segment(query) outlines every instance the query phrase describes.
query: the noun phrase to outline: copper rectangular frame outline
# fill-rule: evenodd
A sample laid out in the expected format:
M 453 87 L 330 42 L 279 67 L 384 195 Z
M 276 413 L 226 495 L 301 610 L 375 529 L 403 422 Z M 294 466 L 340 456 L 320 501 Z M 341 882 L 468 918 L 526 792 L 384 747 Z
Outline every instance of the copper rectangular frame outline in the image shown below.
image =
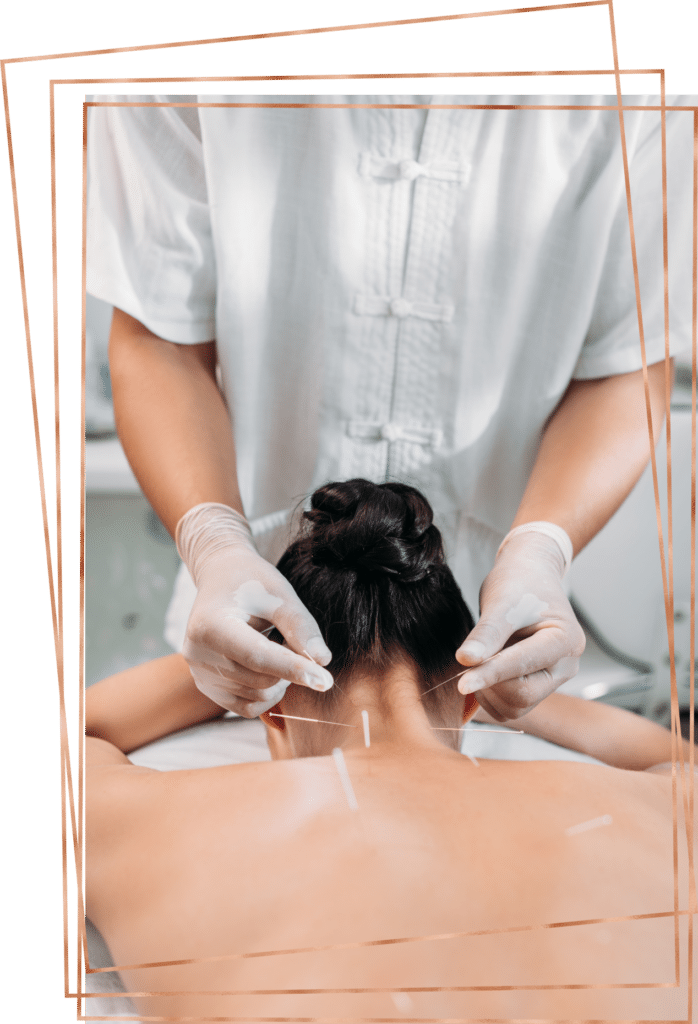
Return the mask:
M 200 104 L 182 104 L 178 103 L 168 104 L 147 104 L 133 103 L 129 104 L 113 103 L 103 104 L 106 105 L 226 105 L 258 105 L 262 106 L 277 105 L 307 106 L 318 105 L 326 105 L 324 104 L 314 104 L 310 103 L 302 104 L 273 104 L 269 103 L 249 104 L 237 104 L 233 103 L 217 104 L 208 104 L 204 103 Z M 455 106 L 460 109 L 468 109 L 469 104 L 434 104 L 442 109 L 450 105 Z M 362 105 L 372 106 L 379 105 L 403 105 L 401 104 L 325 104 L 329 106 L 339 106 Z M 524 106 L 533 106 L 533 109 L 537 109 L 542 104 L 516 104 L 518 109 L 524 108 Z M 506 109 L 512 109 L 512 104 L 496 104 Z M 657 110 L 657 106 L 654 104 L 641 109 L 652 110 Z M 559 109 L 555 106 L 547 106 L 541 109 Z M 612 111 L 617 109 L 613 106 L 608 106 L 605 109 Z M 470 104 L 480 106 L 491 106 L 494 104 Z M 97 102 L 87 104 L 88 105 L 103 105 Z M 580 109 L 584 109 L 583 104 L 574 104 L 574 106 L 580 105 Z M 681 110 L 684 108 L 670 108 L 673 110 Z M 415 104 L 403 104 L 406 106 L 417 105 Z M 549 986 L 552 987 L 569 987 L 567 986 Z M 685 108 L 685 110 L 695 110 L 692 108 Z M 640 109 L 638 108 L 626 108 L 629 109 Z M 590 986 L 594 988 L 599 986 Z
M 32 408 L 37 448 L 37 460 L 44 526 L 44 537 L 54 640 L 61 641 L 57 610 L 61 605 L 57 600 L 62 598 L 62 579 L 58 580 L 57 588 L 53 589 L 53 571 L 52 560 L 49 556 L 50 544 L 47 527 L 47 516 L 45 504 L 45 487 L 41 447 L 37 429 L 35 380 L 33 370 L 33 358 L 29 328 L 29 315 L 24 260 L 20 242 L 21 234 L 16 187 L 16 173 L 14 167 L 11 127 L 9 120 L 9 100 L 6 67 L 9 63 L 44 60 L 53 57 L 63 57 L 106 53 L 129 52 L 194 45 L 215 45 L 226 42 L 234 42 L 255 39 L 278 38 L 293 36 L 318 34 L 341 31 L 353 31 L 363 28 L 384 28 L 402 25 L 429 24 L 480 17 L 574 9 L 578 7 L 590 7 L 605 6 L 608 10 L 614 61 L 614 75 L 619 103 L 618 108 L 622 131 L 622 113 L 620 83 L 621 72 L 619 68 L 615 22 L 615 14 L 611 0 L 607 3 L 603 2 L 588 2 L 550 5 L 542 7 L 532 7 L 420 18 L 401 19 L 388 22 L 274 33 L 265 33 L 252 36 L 225 37 L 209 40 L 198 40 L 178 43 L 116 47 L 98 50 L 77 51 L 73 53 L 49 54 L 12 58 L 2 61 L 2 73 L 3 95 L 7 133 L 7 140 L 15 230 L 19 268 L 21 300 L 25 317 L 26 342 L 33 404 Z M 695 423 L 695 297 L 696 263 L 694 251 L 694 344 L 693 367 L 694 425 Z M 696 621 L 694 604 L 695 594 L 695 549 L 692 543 L 692 622 Z M 56 528 L 59 519 L 59 462 L 57 458 L 56 464 Z M 83 627 L 84 603 L 84 581 L 81 574 L 80 594 L 81 636 Z M 60 721 L 61 755 L 64 750 L 63 740 L 67 738 L 67 725 L 63 715 Z M 66 830 L 61 826 L 61 834 L 63 840 L 62 859 L 66 866 L 67 846 Z M 350 77 L 394 78 L 407 77 L 420 78 L 431 77 L 422 73 L 418 75 L 404 76 L 352 76 Z M 64 698 L 64 661 L 56 656 L 56 666 L 59 678 L 62 670 Z M 672 717 L 675 726 L 675 681 L 672 673 Z M 57 341 L 57 320 L 56 297 L 54 294 L 54 341 Z M 57 564 L 61 564 L 62 553 L 59 548 L 58 541 L 61 536 L 56 529 Z M 695 433 L 692 448 L 694 459 L 692 471 L 692 484 L 695 485 Z M 81 519 L 80 552 L 82 557 L 84 537 L 84 520 Z M 52 228 L 53 225 L 55 190 L 53 177 L 52 182 Z M 84 471 L 84 440 L 81 446 L 81 472 Z M 487 72 L 474 75 L 457 77 L 495 77 Z M 73 796 L 73 787 L 68 787 L 68 777 L 66 774 L 67 794 L 68 799 Z M 662 90 L 662 142 L 664 121 L 664 99 Z M 693 804 L 693 776 L 690 780 L 691 794 L 691 807 Z M 64 806 L 61 800 L 61 825 L 64 823 Z M 81 492 L 81 509 L 84 499 L 84 486 Z M 523 73 L 529 77 L 539 77 L 539 74 Z M 61 756 L 61 776 L 63 775 L 64 762 Z M 51 141 L 55 145 L 55 134 L 53 130 Z M 456 77 L 440 74 L 432 77 Z M 81 676 L 80 683 L 84 684 L 81 664 Z M 56 439 L 59 453 L 59 433 Z M 673 777 L 675 789 L 675 760 Z M 694 698 L 692 690 L 691 695 L 691 708 Z M 54 408 L 58 402 L 54 394 Z M 60 642 L 56 648 L 57 656 L 60 648 Z M 75 804 L 70 809 L 75 815 Z M 674 800 L 674 825 L 675 823 L 675 798 Z M 694 201 L 694 225 L 695 223 L 695 199 Z M 56 605 L 53 600 L 54 592 L 56 596 Z M 515 73 L 506 77 L 517 77 Z M 694 184 L 694 198 L 697 191 Z M 695 251 L 695 228 L 694 230 L 694 249 Z M 693 750 L 690 757 L 693 764 Z M 692 918 L 688 919 L 692 927 Z M 81 403 L 84 398 L 81 392 Z M 695 505 L 692 515 L 695 516 Z M 162 78 L 155 81 L 163 82 Z M 330 80 L 326 77 L 320 80 Z M 690 927 L 690 939 L 692 931 Z
M 518 8 L 512 8 L 427 17 L 341 25 L 262 33 L 155 44 L 146 44 L 129 47 L 106 48 L 93 50 L 5 59 L 0 64 L 23 63 L 44 60 L 151 50 L 257 40 L 358 30 L 370 28 L 396 27 L 421 24 L 468 20 L 478 18 L 523 13 L 528 13 L 599 6 L 612 6 L 612 0 L 577 0 L 577 2 Z
M 616 106 L 609 104 L 550 104 L 528 103 L 513 104 L 451 103 L 420 104 L 412 103 L 380 103 L 244 102 L 229 101 L 225 102 L 173 102 L 103 101 L 96 100 L 83 102 L 83 113 L 91 106 L 156 106 L 195 106 L 205 108 L 231 108 L 238 105 L 244 108 L 334 109 L 363 108 L 401 109 L 470 110 L 496 109 L 505 110 L 603 110 L 612 112 L 617 110 Z M 512 989 L 517 991 L 531 989 L 558 989 L 639 988 L 678 987 L 674 984 L 641 983 L 621 985 L 554 985 L 468 986 L 466 990 L 477 990 Z M 623 110 L 661 112 L 658 104 L 623 104 Z M 670 105 L 669 110 L 674 111 L 698 113 L 698 108 L 691 106 Z M 269 990 L 259 991 L 259 994 L 293 994 L 293 990 Z M 63 80 L 51 80 L 51 85 L 66 84 L 89 84 Z M 157 993 L 128 992 L 120 994 L 144 996 Z M 119 968 L 95 970 L 87 973 L 99 973 L 103 970 L 117 971 Z M 139 969 L 140 965 L 132 965 L 129 970 Z M 100 1018 L 86 1016 L 87 1020 L 95 1020 Z M 517 931 L 525 929 L 508 929 L 503 931 Z M 317 989 L 319 993 L 333 990 Z M 205 959 L 229 958 L 216 956 Z M 342 989 L 343 993 L 354 990 Z M 687 829 L 690 820 L 687 816 Z M 600 919 L 606 922 L 611 919 Z M 391 991 L 399 991 L 393 987 Z
M 113 102 L 101 103 L 97 101 L 84 104 L 85 106 L 114 105 L 173 105 L 232 106 L 236 105 L 253 106 L 275 106 L 288 105 L 294 108 L 301 106 L 313 106 L 318 105 L 331 107 L 344 108 L 355 105 L 376 106 L 410 106 L 423 104 L 355 104 L 345 103 L 322 104 L 306 103 L 290 104 L 268 103 L 193 103 L 189 104 L 181 103 L 117 103 Z M 497 104 L 501 108 L 509 110 L 530 108 L 551 110 L 560 109 L 560 105 L 524 104 Z M 424 104 L 425 105 L 434 105 L 436 109 L 444 109 L 455 108 L 459 109 L 480 108 L 487 105 L 490 109 L 494 104 Z M 655 104 L 648 106 L 628 106 L 627 110 L 659 110 Z M 571 109 L 599 109 L 581 104 L 572 104 Z M 548 988 L 569 987 L 590 987 L 595 988 L 601 986 L 539 986 Z M 693 108 L 676 108 L 672 106 L 671 110 L 697 110 Z M 615 106 L 607 105 L 604 109 L 611 111 L 616 110 Z M 609 986 L 607 987 L 655 987 L 657 986 Z M 506 986 L 518 989 L 527 986 Z M 63 84 L 63 80 L 51 84 Z M 569 105 L 562 109 L 570 109 Z
M 86 105 L 205 105 L 258 105 L 262 106 L 279 105 L 306 106 L 318 105 L 339 106 L 364 105 L 370 106 L 391 105 L 395 104 L 314 104 L 310 103 L 300 104 L 276 104 L 270 103 L 248 104 L 223 103 L 211 104 L 204 103 L 186 104 L 177 103 L 167 104 L 115 103 L 102 104 L 95 102 Z M 442 109 L 452 105 L 460 109 L 468 109 L 469 104 L 433 104 Z M 537 109 L 542 104 L 516 104 L 518 109 L 534 106 L 533 109 Z M 651 110 L 658 110 L 657 106 L 654 104 L 642 109 Z M 512 104 L 496 104 L 501 106 L 505 109 L 512 109 Z M 611 111 L 616 110 L 615 106 L 606 106 L 606 109 Z M 547 106 L 541 109 L 559 109 L 555 106 Z M 494 104 L 471 104 L 469 105 L 490 106 Z M 580 109 L 584 109 L 583 104 L 574 104 L 575 108 L 578 105 Z M 412 106 L 417 104 L 403 104 L 406 106 Z M 673 110 L 683 109 L 681 108 L 669 108 Z M 569 987 L 567 986 L 549 986 L 552 987 Z M 585 987 L 599 987 L 597 986 L 582 986 Z M 641 109 L 637 107 L 627 109 Z M 693 108 L 686 108 L 686 110 L 693 110 Z M 63 84 L 62 80 L 61 82 L 54 84 Z M 515 988 L 518 986 L 510 986 Z

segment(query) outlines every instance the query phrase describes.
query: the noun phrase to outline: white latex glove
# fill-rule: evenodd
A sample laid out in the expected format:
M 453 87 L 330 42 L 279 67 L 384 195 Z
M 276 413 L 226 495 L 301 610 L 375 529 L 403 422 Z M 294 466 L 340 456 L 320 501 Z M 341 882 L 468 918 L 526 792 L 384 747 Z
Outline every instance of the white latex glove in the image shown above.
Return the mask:
M 499 551 L 493 568 L 484 581 L 480 593 L 480 619 L 455 655 L 461 664 L 475 666 L 461 677 L 457 688 L 462 694 L 477 692 L 478 703 L 496 720 L 503 721 L 524 715 L 564 682 L 576 675 L 586 639 L 563 589 L 562 582 L 568 563 L 559 542 L 540 532 L 523 532 L 508 536 Z M 564 548 L 568 546 L 571 561 L 571 543 L 561 530 Z
M 198 589 L 188 623 L 183 652 L 199 690 L 221 706 L 245 717 L 255 717 L 272 707 L 282 698 L 290 681 L 324 692 L 332 686 L 332 676 L 319 665 L 331 661 L 331 653 L 322 639 L 316 622 L 298 598 L 288 581 L 256 551 L 248 524 L 243 516 L 223 504 L 207 503 L 193 507 L 177 524 L 176 545 Z M 270 641 L 261 633 L 272 624 L 282 633 L 288 647 Z

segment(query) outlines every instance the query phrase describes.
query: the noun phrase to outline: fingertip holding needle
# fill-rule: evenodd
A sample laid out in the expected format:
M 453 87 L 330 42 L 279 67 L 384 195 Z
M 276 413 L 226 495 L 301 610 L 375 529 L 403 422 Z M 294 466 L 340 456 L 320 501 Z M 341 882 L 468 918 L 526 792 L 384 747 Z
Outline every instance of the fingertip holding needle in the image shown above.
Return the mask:
M 465 669 L 461 672 L 460 672 L 437 684 L 433 687 L 423 693 L 422 697 L 426 696 L 427 694 L 453 680 L 458 678 L 464 674 L 469 669 Z
M 422 694 L 423 696 L 444 685 L 456 679 L 460 679 L 470 671 L 477 666 L 468 666 L 460 672 L 442 681 Z M 481 682 L 470 687 L 458 685 L 459 692 L 464 696 L 468 695 L 486 687 L 485 683 Z
M 336 681 L 332 676 L 332 687 L 330 688 L 335 688 L 341 692 L 343 692 L 342 687 Z M 312 661 L 315 661 L 311 656 L 306 649 L 302 649 L 302 653 L 308 658 Z M 317 662 L 314 663 L 317 664 Z
M 304 678 L 305 684 L 310 688 L 319 692 L 326 692 L 334 685 L 334 681 L 329 672 L 321 666 L 319 666 L 317 662 L 306 649 L 302 649 L 302 653 L 314 666 L 318 665 L 318 672 L 322 673 L 322 677 L 315 674 L 305 673 Z

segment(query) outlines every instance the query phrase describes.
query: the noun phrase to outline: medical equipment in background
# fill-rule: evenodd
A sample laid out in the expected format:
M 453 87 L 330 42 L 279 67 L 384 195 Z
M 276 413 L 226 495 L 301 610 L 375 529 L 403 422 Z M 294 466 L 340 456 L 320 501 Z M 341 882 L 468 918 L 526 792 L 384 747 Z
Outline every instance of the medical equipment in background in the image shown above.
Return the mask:
M 88 295 L 87 318 L 86 417 L 86 568 L 85 572 L 86 678 L 88 685 L 109 674 L 172 651 L 162 636 L 164 619 L 179 561 L 173 542 L 142 494 L 114 432 L 108 375 L 107 346 L 112 307 Z M 576 559 L 568 575 L 572 601 L 588 638 L 579 674 L 563 686 L 561 691 L 622 706 L 668 725 L 670 709 L 670 665 L 651 470 L 649 466 L 635 489 L 610 522 Z M 690 426 L 691 420 L 690 363 L 677 361 L 677 377 L 671 409 L 674 543 L 674 622 L 676 665 L 680 706 L 687 710 L 690 698 L 689 629 L 690 573 Z M 666 452 L 663 434 L 657 452 L 665 544 L 667 535 L 666 504 Z

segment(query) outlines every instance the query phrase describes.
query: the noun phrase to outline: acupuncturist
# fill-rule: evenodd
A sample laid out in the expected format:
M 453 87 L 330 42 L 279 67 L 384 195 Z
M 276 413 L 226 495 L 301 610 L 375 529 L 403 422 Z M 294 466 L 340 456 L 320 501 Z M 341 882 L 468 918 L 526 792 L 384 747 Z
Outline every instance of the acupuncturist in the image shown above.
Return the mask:
M 479 621 L 457 653 L 466 672 L 458 684 L 498 720 L 523 714 L 574 673 L 585 642 L 562 584 L 567 565 L 621 504 L 648 462 L 649 446 L 618 117 L 615 111 L 253 108 L 240 103 L 288 102 L 289 97 L 199 97 L 231 106 L 92 108 L 89 129 L 88 291 L 115 306 L 109 349 L 118 434 L 143 491 L 176 541 L 186 566 L 178 587 L 194 599 L 183 650 L 200 689 L 224 707 L 251 717 L 276 704 L 290 679 L 320 689 L 331 686 L 330 657 L 315 622 L 269 561 L 286 546 L 288 509 L 329 478 L 401 479 L 425 491 L 434 507 L 452 569 Z M 664 417 L 664 346 L 659 115 L 625 113 L 655 437 Z M 670 180 L 670 237 L 676 273 L 690 272 L 690 258 L 681 260 L 691 218 L 678 216 L 690 198 L 690 135 L 671 114 L 666 118 L 669 155 L 688 151 L 686 179 Z M 690 315 L 681 305 L 670 326 L 676 352 L 690 344 Z M 429 103 L 430 97 L 312 98 L 312 102 Z M 273 622 L 289 646 L 271 644 L 261 632 Z M 517 97 L 490 97 L 488 103 L 517 103 Z

